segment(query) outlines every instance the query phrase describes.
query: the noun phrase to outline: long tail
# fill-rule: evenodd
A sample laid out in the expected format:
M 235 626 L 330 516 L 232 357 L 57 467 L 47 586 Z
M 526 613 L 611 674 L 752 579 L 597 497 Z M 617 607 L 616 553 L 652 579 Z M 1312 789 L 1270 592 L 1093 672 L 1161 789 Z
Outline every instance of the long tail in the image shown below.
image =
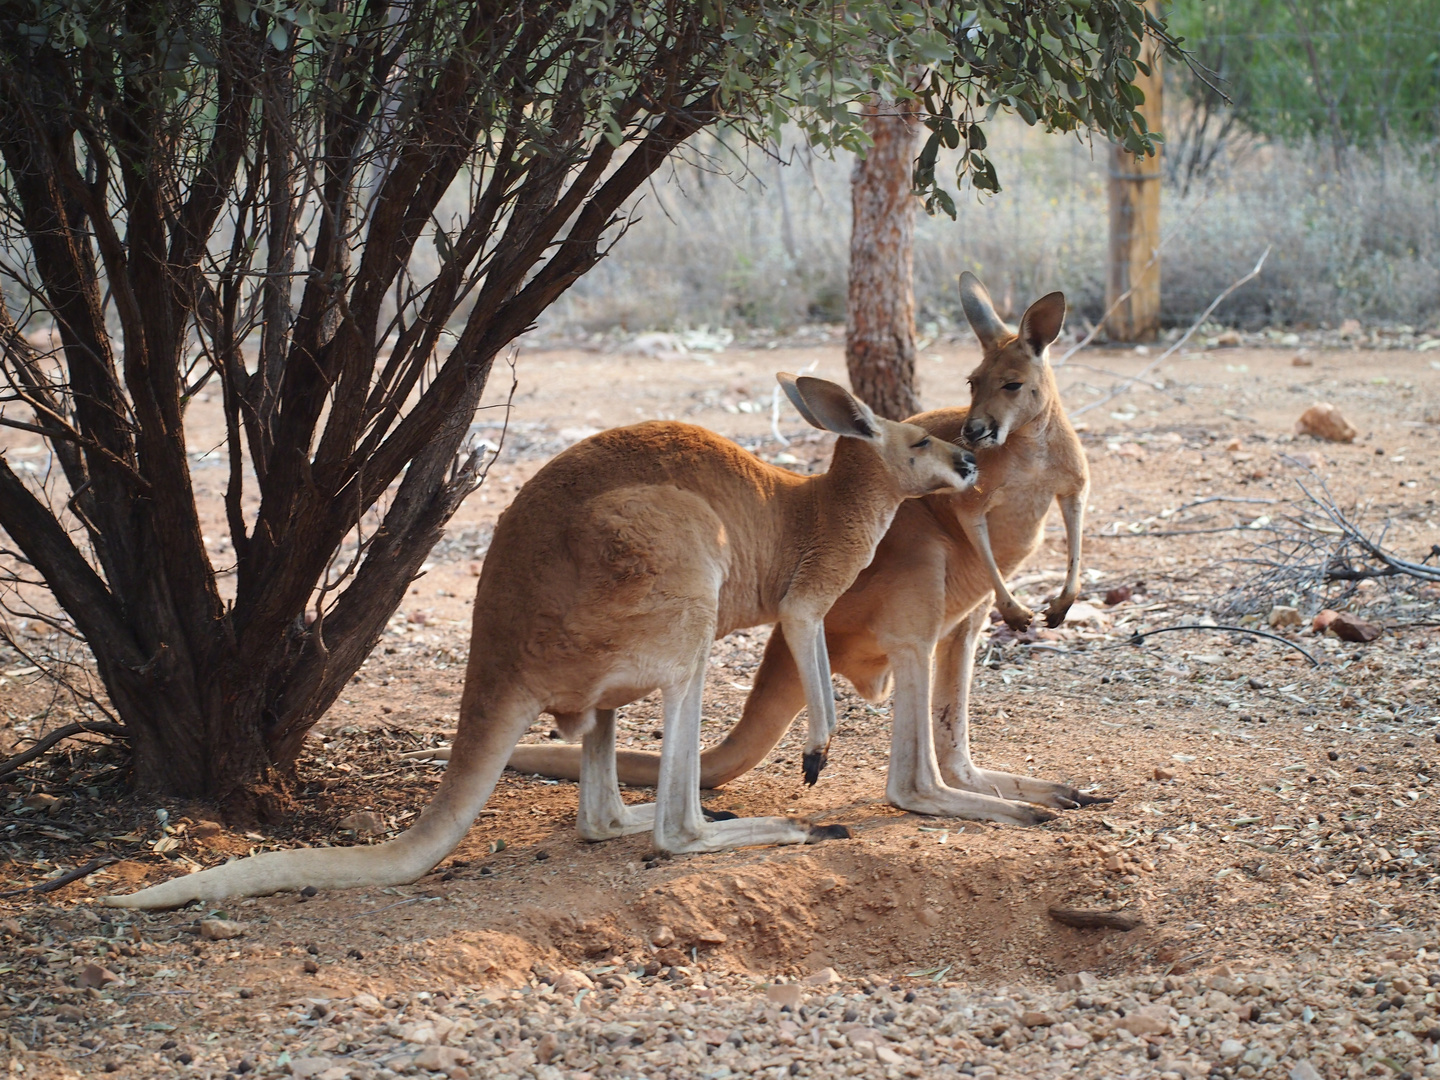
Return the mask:
M 757 766 L 780 741 L 805 703 L 794 659 L 778 626 L 770 638 L 741 717 L 722 742 L 701 752 L 701 788 L 717 788 Z M 514 747 L 508 766 L 518 772 L 578 781 L 581 756 L 579 745 L 529 744 Z M 658 781 L 660 754 L 647 751 L 618 751 L 617 771 L 620 782 L 632 786 L 655 786 Z
M 498 721 L 462 718 L 453 749 L 451 763 L 435 795 L 414 826 L 396 838 L 380 845 L 344 848 L 306 849 L 264 853 L 186 876 L 178 877 L 130 895 L 104 897 L 103 903 L 115 907 L 148 909 L 171 908 L 191 901 L 261 895 L 313 886 L 326 889 L 382 886 L 409 883 L 424 875 L 457 846 L 492 793 L 508 754 L 536 713 L 517 713 Z

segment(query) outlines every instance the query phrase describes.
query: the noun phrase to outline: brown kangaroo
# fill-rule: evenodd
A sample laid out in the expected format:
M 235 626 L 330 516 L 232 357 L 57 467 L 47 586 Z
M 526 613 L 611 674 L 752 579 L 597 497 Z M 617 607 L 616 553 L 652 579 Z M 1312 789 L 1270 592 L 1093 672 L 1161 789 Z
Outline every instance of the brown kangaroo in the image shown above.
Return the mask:
M 981 478 L 969 492 L 931 495 L 902 505 L 870 564 L 824 619 L 830 663 L 869 701 L 880 701 L 894 685 L 892 742 L 886 798 L 900 808 L 930 814 L 1034 825 L 1055 816 L 1042 807 L 1064 809 L 1102 801 L 1063 784 L 977 768 L 970 757 L 968 738 L 968 701 L 976 643 L 994 594 L 1011 626 L 1027 627 L 1033 615 L 1010 596 L 1002 581 L 1037 550 L 1052 500 L 1059 503 L 1068 538 L 1068 569 L 1063 589 L 1046 610 L 1048 625 L 1059 625 L 1078 594 L 1083 510 L 1088 490 L 1088 469 L 1082 447 L 1063 410 L 1046 351 L 1063 327 L 1064 294 L 1052 293 L 1031 304 L 1014 333 L 1000 320 L 983 285 L 967 272 L 959 284 L 964 310 L 983 347 L 983 359 L 971 376 L 972 406 L 928 411 L 910 419 L 942 440 L 965 439 L 975 447 Z M 804 703 L 783 625 L 772 633 L 741 718 L 726 738 L 701 756 L 701 786 L 716 787 L 754 767 L 775 747 Z M 576 747 L 524 744 L 511 754 L 512 769 L 574 779 L 578 774 Z M 619 779 L 628 784 L 654 784 L 658 759 L 652 752 L 622 751 L 618 758 Z
M 484 805 L 519 738 L 542 711 L 553 714 L 562 732 L 581 736 L 579 825 L 582 836 L 599 839 L 650 829 L 661 852 L 708 851 L 743 845 L 800 843 L 847 834 L 842 827 L 816 828 L 782 817 L 706 821 L 699 801 L 701 707 L 707 659 L 714 639 L 738 628 L 779 621 L 794 649 L 794 673 L 810 711 L 806 774 L 817 775 L 836 722 L 823 616 L 870 560 L 899 506 L 908 498 L 974 484 L 974 456 L 917 426 L 880 419 L 840 386 L 821 379 L 780 375 L 782 386 L 808 422 L 840 435 L 828 473 L 808 478 L 771 466 L 702 427 L 672 422 L 651 422 L 600 433 L 557 455 L 525 485 L 499 521 L 478 583 L 470 652 L 451 767 L 416 825 L 394 840 L 375 846 L 267 853 L 168 881 L 132 895 L 105 898 L 112 906 L 153 908 L 236 895 L 257 895 L 312 885 L 329 889 L 413 882 L 454 849 Z M 626 807 L 616 779 L 614 710 L 658 688 L 664 696 L 665 738 L 654 805 Z

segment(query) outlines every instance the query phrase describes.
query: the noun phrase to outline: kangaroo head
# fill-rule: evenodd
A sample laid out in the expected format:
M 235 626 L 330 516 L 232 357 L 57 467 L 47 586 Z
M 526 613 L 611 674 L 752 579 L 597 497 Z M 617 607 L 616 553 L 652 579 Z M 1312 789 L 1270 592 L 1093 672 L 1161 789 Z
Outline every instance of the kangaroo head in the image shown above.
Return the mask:
M 976 459 L 969 451 L 935 437 L 918 425 L 892 421 L 879 417 L 839 384 L 815 377 L 778 373 L 777 379 L 800 414 L 811 425 L 843 436 L 862 440 L 873 447 L 898 488 L 905 496 L 917 496 L 948 490 L 963 491 L 973 486 L 977 477 Z
M 960 291 L 964 312 L 983 348 L 983 360 L 969 377 L 972 398 L 963 433 L 966 442 L 975 447 L 1003 445 L 1009 435 L 1047 411 L 1057 392 L 1048 360 L 1048 347 L 1059 335 L 1067 308 L 1063 292 L 1053 292 L 1034 302 L 1025 312 L 1015 333 L 997 316 L 987 290 L 977 277 L 967 271 L 960 276 Z

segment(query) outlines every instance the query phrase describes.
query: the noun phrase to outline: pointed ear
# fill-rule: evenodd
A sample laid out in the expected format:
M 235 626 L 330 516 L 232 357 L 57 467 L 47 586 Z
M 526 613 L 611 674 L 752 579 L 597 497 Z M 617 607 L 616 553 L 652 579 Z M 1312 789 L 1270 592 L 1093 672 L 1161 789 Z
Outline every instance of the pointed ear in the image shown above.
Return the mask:
M 1019 336 L 1035 357 L 1039 358 L 1046 348 L 1058 337 L 1063 326 L 1066 310 L 1064 293 L 1056 291 L 1044 296 L 1029 306 L 1021 320 Z
M 842 387 L 830 381 L 810 376 L 795 376 L 788 373 L 780 373 L 776 375 L 787 396 L 805 420 L 813 426 L 845 436 L 873 439 L 879 435 L 879 426 L 871 410 Z
M 1009 333 L 1008 329 L 996 313 L 988 291 L 974 274 L 966 271 L 961 274 L 959 288 L 963 310 L 970 325 L 984 348 L 989 349 L 997 339 Z

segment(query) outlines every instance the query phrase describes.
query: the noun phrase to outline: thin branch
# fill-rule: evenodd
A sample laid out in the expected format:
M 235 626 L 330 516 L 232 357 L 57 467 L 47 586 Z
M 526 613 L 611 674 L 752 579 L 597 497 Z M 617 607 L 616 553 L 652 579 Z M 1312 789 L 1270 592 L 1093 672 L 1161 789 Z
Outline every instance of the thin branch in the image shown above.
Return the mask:
M 57 743 L 82 733 L 105 735 L 114 738 L 128 738 L 128 733 L 122 725 L 108 722 L 76 722 L 50 732 L 28 749 L 0 763 L 0 775 L 8 774 L 41 756 Z
M 1217 307 L 1237 289 L 1259 275 L 1272 247 L 1268 245 L 1251 271 L 1235 281 L 1219 294 L 1184 334 L 1163 353 L 1139 372 L 1115 387 L 1106 397 L 1086 404 L 1070 411 L 1070 418 L 1074 418 L 1108 403 L 1118 397 L 1178 351 L 1205 322 Z

